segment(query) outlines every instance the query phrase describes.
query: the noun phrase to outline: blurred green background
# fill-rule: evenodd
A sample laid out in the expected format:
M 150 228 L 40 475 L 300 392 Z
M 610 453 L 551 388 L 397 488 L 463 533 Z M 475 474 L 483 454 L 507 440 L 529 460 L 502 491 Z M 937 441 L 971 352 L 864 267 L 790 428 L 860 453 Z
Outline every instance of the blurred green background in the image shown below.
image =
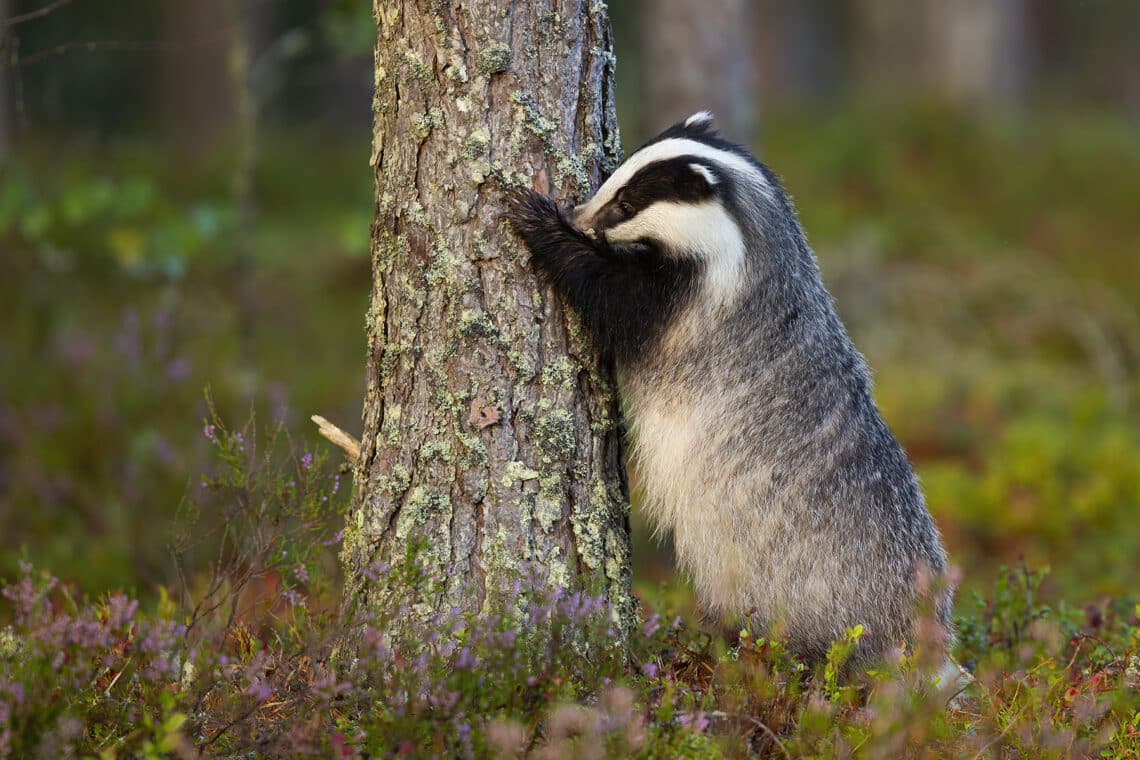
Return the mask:
M 751 144 L 786 182 L 843 316 L 875 371 L 878 402 L 914 460 L 965 587 L 989 587 L 1000 562 L 1052 566 L 1052 592 L 1083 601 L 1136 593 L 1140 561 L 1140 51 L 1140 5 L 1126 0 L 996 0 L 992 2 L 613 1 L 620 117 L 627 148 L 698 107 L 714 107 L 726 135 Z M 12 577 L 22 556 L 92 591 L 125 587 L 147 596 L 172 579 L 169 543 L 176 515 L 211 463 L 202 431 L 207 387 L 225 418 L 284 426 L 301 449 L 318 444 L 307 416 L 317 412 L 355 432 L 363 396 L 364 316 L 369 283 L 371 4 L 360 0 L 160 3 L 149 0 L 75 0 L 36 18 L 48 0 L 0 0 L 4 44 L 0 101 L 0 576 Z M 669 553 L 638 528 L 638 585 L 646 596 L 685 596 L 669 579 Z

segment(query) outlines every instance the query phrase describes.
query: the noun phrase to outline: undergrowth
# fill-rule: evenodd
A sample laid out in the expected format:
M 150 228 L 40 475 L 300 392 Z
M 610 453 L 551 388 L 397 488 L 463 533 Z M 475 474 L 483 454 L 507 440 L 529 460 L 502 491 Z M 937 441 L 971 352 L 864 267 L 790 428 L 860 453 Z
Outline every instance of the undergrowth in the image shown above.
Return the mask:
M 1045 570 L 1007 569 L 959 622 L 958 658 L 972 669 L 976 679 L 950 707 L 930 679 L 939 659 L 923 652 L 900 654 L 867 673 L 850 673 L 844 666 L 862 631 L 854 629 L 814 668 L 788 653 L 781 640 L 745 630 L 726 639 L 647 609 L 627 652 L 615 647 L 605 598 L 553 588 L 539 567 L 529 567 L 484 615 L 431 607 L 445 573 L 422 566 L 414 545 L 400 567 L 373 566 L 368 581 L 384 588 L 383 604 L 367 616 L 344 620 L 336 611 L 336 526 L 347 500 L 338 474 L 319 453 L 301 452 L 279 431 L 258 440 L 251 425 L 232 431 L 214 417 L 202 428 L 220 466 L 196 488 L 174 545 L 180 568 L 205 545 L 214 555 L 147 606 L 121 593 L 84 598 L 74 586 L 26 563 L 2 591 L 0 642 L 0 757 L 369 757 L 393 755 L 479 757 L 972 757 L 1135 757 L 1140 748 L 1140 608 L 1118 602 L 1079 608 L 1041 598 Z M 224 512 L 216 533 L 195 530 L 205 509 Z

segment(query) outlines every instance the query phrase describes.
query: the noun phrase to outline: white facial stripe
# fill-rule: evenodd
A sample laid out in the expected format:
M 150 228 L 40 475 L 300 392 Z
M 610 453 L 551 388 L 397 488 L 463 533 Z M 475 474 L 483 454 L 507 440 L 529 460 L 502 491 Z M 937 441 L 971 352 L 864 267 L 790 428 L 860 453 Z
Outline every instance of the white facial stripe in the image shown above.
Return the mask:
M 714 117 L 712 113 L 706 110 L 702 110 L 693 114 L 685 120 L 684 125 L 686 127 L 691 127 L 697 124 L 705 124 L 713 121 Z
M 697 204 L 660 201 L 651 205 L 629 220 L 606 230 L 608 240 L 619 243 L 630 243 L 646 238 L 660 241 L 701 259 L 706 265 L 705 280 L 711 300 L 717 304 L 730 302 L 740 287 L 745 253 L 745 246 L 742 234 L 736 222 L 721 204 L 713 201 Z
M 718 183 L 718 179 L 714 173 L 707 167 L 701 164 L 696 163 L 692 163 L 688 166 L 695 172 L 703 176 L 710 185 L 715 185 Z
M 584 224 L 594 217 L 602 207 L 612 199 L 618 190 L 629 182 L 638 171 L 652 163 L 686 155 L 704 159 L 722 166 L 750 182 L 763 192 L 770 193 L 772 188 L 757 167 L 746 159 L 734 153 L 718 149 L 704 143 L 686 138 L 670 138 L 653 144 L 637 152 L 618 168 L 587 203 L 578 207 L 576 218 Z

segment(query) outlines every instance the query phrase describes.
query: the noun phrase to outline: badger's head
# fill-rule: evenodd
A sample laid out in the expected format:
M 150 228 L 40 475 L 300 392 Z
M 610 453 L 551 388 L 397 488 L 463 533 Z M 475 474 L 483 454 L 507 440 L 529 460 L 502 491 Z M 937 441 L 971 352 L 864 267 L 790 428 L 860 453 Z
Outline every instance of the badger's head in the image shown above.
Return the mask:
M 778 190 L 771 175 L 743 149 L 721 138 L 712 127 L 712 114 L 700 112 L 664 131 L 628 158 L 585 204 L 575 208 L 574 221 L 576 227 L 618 246 L 646 245 L 660 249 L 667 256 L 695 258 L 703 269 L 710 295 L 719 301 L 732 300 L 744 279 L 748 248 L 764 226 L 762 219 L 770 214 Z

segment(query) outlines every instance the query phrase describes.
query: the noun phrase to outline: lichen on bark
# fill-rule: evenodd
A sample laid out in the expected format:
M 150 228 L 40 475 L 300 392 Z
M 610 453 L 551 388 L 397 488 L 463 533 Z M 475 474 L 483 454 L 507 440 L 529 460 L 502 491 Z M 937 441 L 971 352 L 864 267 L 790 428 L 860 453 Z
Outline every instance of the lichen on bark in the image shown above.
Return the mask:
M 617 401 L 612 378 L 583 337 L 575 318 L 536 280 L 526 253 L 501 220 L 503 191 L 528 185 L 570 201 L 581 201 L 620 157 L 613 103 L 613 57 L 606 7 L 595 0 L 572 0 L 544 13 L 535 4 L 373 0 L 378 29 L 372 163 L 376 178 L 372 297 L 369 305 L 367 383 L 354 507 L 344 533 L 345 611 L 369 610 L 383 592 L 367 580 L 372 563 L 399 564 L 410 541 L 423 539 L 428 563 L 444 571 L 448 583 L 436 606 L 482 610 L 530 564 L 570 590 L 603 589 L 612 604 L 619 635 L 631 630 L 637 614 L 630 590 L 628 507 Z

